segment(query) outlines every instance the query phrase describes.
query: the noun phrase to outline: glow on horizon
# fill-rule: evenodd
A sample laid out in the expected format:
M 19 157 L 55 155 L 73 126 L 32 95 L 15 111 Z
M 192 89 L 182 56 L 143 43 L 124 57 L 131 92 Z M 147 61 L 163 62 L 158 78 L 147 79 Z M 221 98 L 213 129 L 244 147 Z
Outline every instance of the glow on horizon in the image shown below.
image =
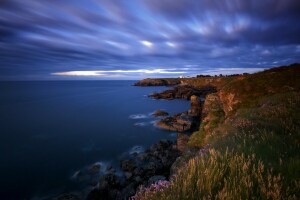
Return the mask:
M 145 78 L 150 77 L 159 77 L 159 75 L 166 75 L 166 77 L 170 77 L 170 75 L 175 75 L 188 76 L 192 77 L 200 74 L 207 75 L 217 75 L 221 74 L 226 75 L 234 74 L 249 73 L 253 73 L 264 70 L 264 68 L 212 68 L 202 69 L 192 65 L 190 65 L 194 67 L 163 69 L 162 68 L 149 70 L 148 69 L 126 70 L 97 70 L 75 71 L 71 71 L 57 72 L 51 73 L 51 75 L 60 76 L 71 76 L 94 77 L 98 77 L 109 78 L 116 77 L 128 77 L 126 76 L 135 77 L 133 76 L 140 77 L 142 74 Z

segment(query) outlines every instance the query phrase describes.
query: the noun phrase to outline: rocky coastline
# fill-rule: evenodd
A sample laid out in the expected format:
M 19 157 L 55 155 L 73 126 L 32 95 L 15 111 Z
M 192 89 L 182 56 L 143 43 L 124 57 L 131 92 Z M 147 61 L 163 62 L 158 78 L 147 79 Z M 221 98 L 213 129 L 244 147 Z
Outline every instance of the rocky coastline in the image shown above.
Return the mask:
M 160 110 L 156 110 L 153 114 L 154 117 L 161 117 L 161 119 L 155 123 L 156 126 L 163 129 L 178 132 L 177 138 L 176 142 L 163 140 L 153 145 L 143 153 L 135 153 L 132 158 L 123 160 L 120 161 L 121 174 L 117 174 L 116 170 L 112 169 L 107 173 L 100 177 L 100 180 L 96 188 L 89 193 L 87 198 L 88 200 L 101 199 L 127 199 L 135 194 L 139 186 L 147 187 L 161 180 L 169 180 L 171 175 L 171 168 L 175 161 L 188 150 L 188 145 L 189 133 L 198 129 L 200 120 L 203 102 L 206 95 L 215 91 L 215 89 L 210 87 L 199 89 L 194 88 L 188 85 L 180 85 L 178 86 L 160 93 L 155 93 L 148 96 L 155 99 L 165 99 L 169 100 L 176 99 L 183 99 L 190 100 L 191 103 L 190 110 L 171 116 L 167 112 Z M 166 82 L 162 79 L 146 79 L 135 84 L 135 86 L 157 86 L 178 84 L 178 82 Z
M 177 144 L 178 143 L 166 140 L 162 140 L 153 145 L 143 153 L 136 153 L 132 158 L 128 159 L 120 160 L 120 166 L 122 173 L 120 174 L 116 173 L 116 170 L 111 170 L 107 173 L 100 177 L 97 187 L 90 192 L 87 197 L 88 200 L 105 199 L 127 199 L 135 194 L 138 187 L 142 185 L 146 187 L 160 180 L 165 180 L 169 179 L 170 175 L 170 169 L 172 165 L 175 161 L 178 156 L 180 156 L 180 152 L 177 148 Z
M 176 99 L 183 99 L 190 100 L 191 103 L 190 110 L 171 116 L 166 111 L 160 110 L 156 110 L 152 116 L 162 118 L 154 124 L 158 127 L 166 130 L 178 132 L 176 141 L 162 140 L 152 146 L 143 152 L 135 152 L 130 157 L 119 161 L 119 165 L 120 171 L 111 166 L 102 166 L 96 163 L 84 171 L 79 172 L 77 176 L 85 178 L 87 174 L 89 176 L 90 184 L 94 185 L 92 190 L 85 195 L 87 200 L 92 200 L 101 199 L 105 200 L 114 199 L 127 199 L 132 196 L 134 196 L 139 187 L 146 187 L 163 180 L 169 180 L 173 172 L 173 164 L 188 151 L 190 150 L 187 145 L 189 138 L 189 134 L 198 129 L 200 120 L 203 102 L 206 95 L 214 91 L 213 88 L 196 89 L 187 85 L 180 85 L 169 90 L 164 91 L 160 93 L 155 93 L 148 96 L 155 99 L 165 99 L 169 100 Z M 71 199 L 82 199 L 74 194 L 63 194 L 63 195 L 54 199 L 60 200 Z M 100 171 L 100 167 L 103 172 L 100 177 L 95 175 Z M 141 86 L 141 81 L 134 85 Z M 146 79 L 148 85 L 150 81 Z M 151 82 L 152 86 L 155 84 Z

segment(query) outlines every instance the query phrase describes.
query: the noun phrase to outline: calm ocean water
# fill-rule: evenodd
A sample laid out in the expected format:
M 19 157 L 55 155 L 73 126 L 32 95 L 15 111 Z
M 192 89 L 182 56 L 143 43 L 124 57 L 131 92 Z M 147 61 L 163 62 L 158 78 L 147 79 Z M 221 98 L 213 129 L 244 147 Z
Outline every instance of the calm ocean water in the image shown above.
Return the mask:
M 157 109 L 164 109 L 172 114 L 184 111 L 189 108 L 189 102 L 182 100 L 167 101 L 163 100 L 152 100 L 146 96 L 150 93 L 166 89 L 166 87 L 132 87 L 133 81 L 35 81 L 31 82 L 0 82 L 0 199 L 26 199 L 45 196 L 71 190 L 77 187 L 77 183 L 71 178 L 74 173 L 86 166 L 98 162 L 110 162 L 115 165 L 123 155 L 136 145 L 140 145 L 146 148 L 161 139 L 175 139 L 174 133 L 161 130 L 153 127 L 152 123 L 155 119 L 149 115 Z

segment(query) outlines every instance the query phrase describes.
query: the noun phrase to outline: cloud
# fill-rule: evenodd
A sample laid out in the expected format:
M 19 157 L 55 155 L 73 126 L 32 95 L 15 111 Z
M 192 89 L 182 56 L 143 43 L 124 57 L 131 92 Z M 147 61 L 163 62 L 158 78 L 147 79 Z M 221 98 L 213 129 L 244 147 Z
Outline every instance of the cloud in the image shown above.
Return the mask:
M 58 71 L 91 71 L 156 69 L 163 65 L 173 68 L 182 68 L 186 65 L 199 65 L 198 71 L 208 68 L 225 68 L 238 67 L 243 68 L 272 67 L 277 60 L 279 64 L 289 64 L 293 62 L 299 62 L 300 28 L 300 3 L 296 0 L 270 0 L 266 1 L 254 0 L 247 1 L 239 0 L 175 0 L 132 0 L 128 1 L 116 0 L 69 1 L 65 0 L 34 0 L 30 1 L 16 0 L 5 0 L 0 2 L 0 73 L 2 78 L 39 76 L 43 79 L 52 78 L 51 73 Z
M 107 74 L 120 74 L 124 73 L 125 74 L 132 73 L 136 74 L 140 73 L 145 74 L 184 74 L 188 72 L 182 71 L 177 71 L 173 69 L 174 70 L 160 69 L 155 69 L 151 70 L 145 69 L 139 69 L 137 70 L 107 70 L 89 71 L 76 71 L 58 72 L 52 73 L 52 75 L 69 76 L 107 76 Z

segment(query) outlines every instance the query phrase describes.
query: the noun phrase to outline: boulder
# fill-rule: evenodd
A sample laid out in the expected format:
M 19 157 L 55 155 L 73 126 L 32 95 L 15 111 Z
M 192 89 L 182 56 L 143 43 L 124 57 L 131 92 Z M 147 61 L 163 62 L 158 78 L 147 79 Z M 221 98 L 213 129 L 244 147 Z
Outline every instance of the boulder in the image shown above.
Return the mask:
M 170 130 L 170 131 L 183 132 L 190 131 L 196 123 L 197 121 L 198 120 L 194 118 L 186 113 L 181 113 L 183 114 L 179 114 L 169 117 L 165 118 L 155 123 L 155 125 L 163 129 Z
M 132 159 L 128 159 L 126 160 L 121 160 L 120 163 L 121 169 L 125 171 L 133 171 L 136 167 L 136 162 Z
M 168 112 L 160 110 L 159 108 L 158 110 L 156 110 L 153 114 L 154 117 L 167 116 L 169 115 Z

